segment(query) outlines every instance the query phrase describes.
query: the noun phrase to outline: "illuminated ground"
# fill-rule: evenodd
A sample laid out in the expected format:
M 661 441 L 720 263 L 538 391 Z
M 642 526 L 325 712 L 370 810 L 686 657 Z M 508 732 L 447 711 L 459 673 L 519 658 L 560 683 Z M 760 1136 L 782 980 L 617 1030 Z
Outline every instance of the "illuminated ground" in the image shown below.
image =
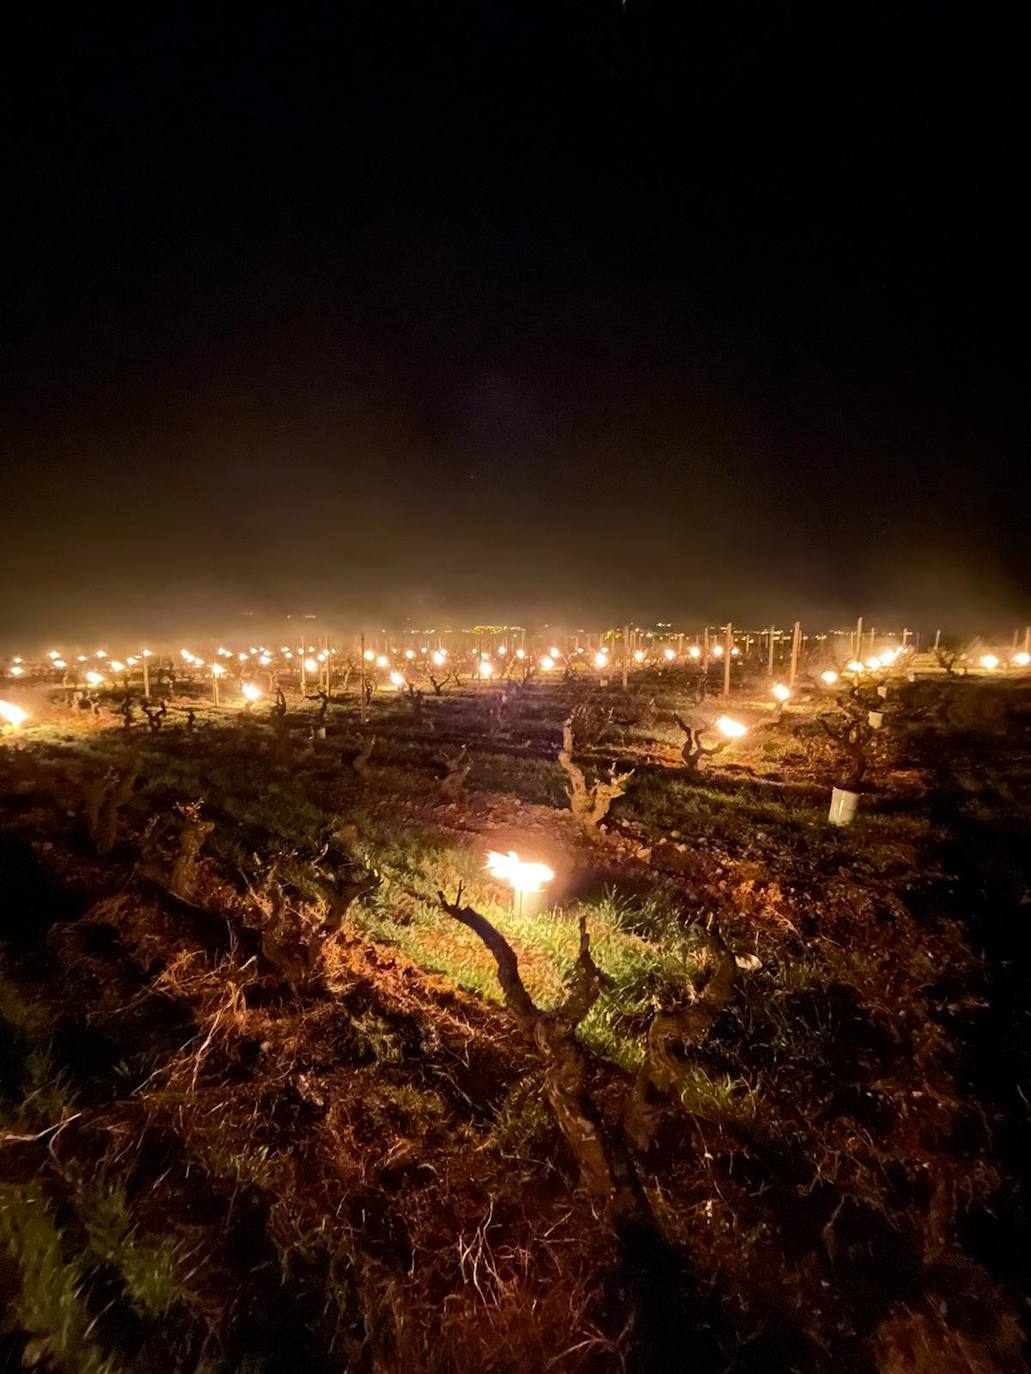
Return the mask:
M 69 1370 L 605 1371 L 619 1369 L 932 1371 L 1016 1369 L 1027 1216 L 1017 1173 L 1028 1148 L 1026 856 L 1031 827 L 1031 688 L 1018 682 L 895 682 L 884 728 L 873 737 L 859 822 L 841 831 L 826 825 L 828 793 L 842 766 L 814 714 L 833 703 L 815 693 L 777 721 L 762 693 L 731 708 L 753 726 L 746 739 L 686 776 L 673 715 L 694 711 L 675 673 L 597 698 L 614 714 L 579 760 L 588 773 L 635 770 L 602 830 L 591 837 L 572 822 L 557 757 L 563 717 L 588 688 L 536 684 L 498 709 L 493 691 L 373 701 L 367 769 L 352 766 L 361 742 L 355 702 L 330 707 L 323 740 L 302 703 L 274 730 L 263 705 L 255 715 L 174 712 L 159 732 L 66 714 L 0 748 L 3 799 L 4 1238 L 11 1260 L 0 1276 L 11 1309 L 4 1351 L 11 1361 Z M 586 913 L 597 962 L 611 981 L 579 1032 L 592 1055 L 589 1092 L 614 1135 L 656 1009 L 684 1004 L 708 974 L 701 925 L 712 914 L 741 964 L 731 1001 L 691 1056 L 683 1089 L 650 1151 L 633 1162 L 661 1233 L 661 1252 L 631 1253 L 579 1187 L 578 1172 L 540 1094 L 540 1061 L 503 1009 L 491 957 L 436 901 L 464 882 L 468 900 L 507 933 L 539 1005 L 559 1002 L 577 954 L 577 914 Z M 487 849 L 514 849 L 555 869 L 552 911 L 518 921 L 482 868 Z M 467 744 L 472 768 L 457 800 L 441 793 L 446 758 Z M 327 934 L 327 885 L 359 893 Z

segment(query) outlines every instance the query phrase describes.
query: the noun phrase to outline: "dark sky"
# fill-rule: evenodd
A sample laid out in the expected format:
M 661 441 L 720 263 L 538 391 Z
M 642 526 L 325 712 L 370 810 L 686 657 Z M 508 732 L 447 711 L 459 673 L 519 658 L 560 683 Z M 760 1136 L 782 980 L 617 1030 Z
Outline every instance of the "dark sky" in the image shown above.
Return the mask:
M 904 616 L 913 624 L 1031 616 L 1027 505 L 1018 487 L 1026 452 L 1026 157 L 1019 39 L 989 6 L 550 0 L 337 4 L 82 7 L 67 14 L 28 5 L 5 35 L 3 387 L 0 633 L 174 623 L 309 608 L 363 617 L 724 618 Z

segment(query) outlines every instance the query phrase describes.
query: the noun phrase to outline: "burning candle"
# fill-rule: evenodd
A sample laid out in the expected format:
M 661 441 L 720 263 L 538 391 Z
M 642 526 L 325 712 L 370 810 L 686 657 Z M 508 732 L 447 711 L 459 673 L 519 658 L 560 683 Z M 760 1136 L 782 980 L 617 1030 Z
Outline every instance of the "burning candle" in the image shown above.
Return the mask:
M 722 715 L 714 721 L 715 728 L 728 739 L 739 739 L 747 733 L 748 726 L 726 715 Z
M 516 915 L 529 916 L 537 914 L 543 905 L 544 894 L 543 889 L 555 876 L 553 870 L 542 862 L 524 861 L 512 850 L 505 854 L 490 850 L 487 855 L 486 869 L 495 877 L 507 882 L 513 889 L 512 909 Z
M 19 728 L 29 716 L 28 711 L 13 703 L 0 699 L 0 719 L 13 729 Z

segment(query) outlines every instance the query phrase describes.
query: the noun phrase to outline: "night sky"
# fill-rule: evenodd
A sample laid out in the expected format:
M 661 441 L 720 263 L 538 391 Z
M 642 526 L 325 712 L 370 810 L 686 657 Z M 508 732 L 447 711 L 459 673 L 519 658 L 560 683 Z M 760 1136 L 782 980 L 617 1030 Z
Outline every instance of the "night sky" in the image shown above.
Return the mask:
M 99 7 L 62 12 L 26 5 L 5 34 L 3 387 L 0 636 L 212 624 L 307 609 L 365 620 L 642 620 L 903 617 L 912 623 L 1009 628 L 1031 616 L 1027 505 L 1017 488 L 1027 452 L 1025 155 L 1017 41 L 985 6 L 547 0 L 338 4 Z

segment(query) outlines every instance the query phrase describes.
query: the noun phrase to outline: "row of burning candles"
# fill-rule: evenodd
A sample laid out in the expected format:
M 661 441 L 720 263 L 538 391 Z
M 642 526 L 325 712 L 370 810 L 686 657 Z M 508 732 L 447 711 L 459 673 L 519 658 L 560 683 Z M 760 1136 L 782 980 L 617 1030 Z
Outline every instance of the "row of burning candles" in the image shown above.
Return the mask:
M 221 659 L 235 660 L 240 666 L 252 663 L 268 668 L 273 662 L 273 652 L 264 648 L 253 648 L 248 652 L 235 652 L 219 647 L 210 665 L 185 647 L 179 651 L 185 664 L 196 669 L 209 666 L 213 676 L 221 676 L 229 671 Z M 893 666 L 904 655 L 913 651 L 911 645 L 890 649 L 864 660 L 854 659 L 847 664 L 847 672 L 875 671 Z M 336 652 L 328 648 L 318 651 L 310 646 L 296 650 L 297 663 L 308 673 L 317 673 Z M 101 648 L 92 656 L 115 675 L 120 675 L 153 656 L 151 650 L 143 649 L 138 656 L 130 656 L 124 662 L 109 658 Z M 417 652 L 409 648 L 402 652 L 406 662 L 428 657 L 433 666 L 444 667 L 450 659 L 449 651 L 441 648 L 431 651 L 424 647 Z M 569 661 L 586 653 L 580 648 L 567 657 L 556 647 L 552 647 L 537 660 L 541 670 L 548 673 L 558 667 L 564 657 Z M 486 651 L 472 650 L 470 654 L 481 677 L 492 678 L 498 669 Z M 367 663 L 382 669 L 390 667 L 393 658 L 367 649 L 363 656 Z M 593 666 L 601 672 L 611 668 L 613 663 L 608 649 L 602 648 L 593 654 Z M 1001 665 L 1000 657 L 987 652 L 978 659 L 979 667 L 992 672 Z M 83 673 L 87 685 L 100 686 L 105 680 L 105 675 L 94 668 Z M 1021 651 L 1012 655 L 1010 662 L 1015 667 L 1031 666 L 1031 652 Z M 70 665 L 56 650 L 46 655 L 54 669 L 66 670 Z M 16 655 L 9 670 L 10 675 L 16 678 L 24 674 L 24 660 Z M 685 656 L 692 661 L 700 660 L 704 651 L 696 643 L 688 648 Z M 662 651 L 662 658 L 669 663 L 676 661 L 679 654 L 671 646 Z M 722 658 L 725 652 L 724 644 L 713 644 L 708 651 L 713 658 Z M 646 659 L 646 652 L 638 647 L 632 654 L 632 661 L 640 666 Z M 287 662 L 295 660 L 295 651 L 284 645 L 280 653 Z M 526 651 L 518 647 L 513 656 L 518 662 L 527 659 Z M 830 670 L 822 675 L 824 682 L 837 681 L 837 674 Z M 80 665 L 90 661 L 88 655 L 78 654 L 75 661 Z M 501 645 L 496 651 L 499 657 L 507 657 L 507 646 Z M 740 656 L 740 648 L 736 644 L 730 649 L 733 657 Z M 401 651 L 394 651 L 395 659 Z
M 866 672 L 874 673 L 891 668 L 912 649 L 907 646 L 888 650 L 864 660 L 853 659 L 846 664 L 845 673 L 856 677 Z M 16 704 L 0 700 L 0 720 L 17 729 L 28 717 L 29 712 Z M 713 726 L 728 739 L 741 738 L 749 727 L 725 715 L 714 720 Z M 303 659 L 303 667 L 310 673 L 317 673 L 331 654 L 329 649 L 316 653 Z M 495 677 L 495 666 L 486 654 L 473 650 L 473 657 L 478 660 L 478 671 L 483 680 Z M 118 675 L 139 664 L 140 658 L 130 656 L 125 662 L 109 659 L 108 666 L 111 673 Z M 254 683 L 244 681 L 240 690 L 248 706 L 261 698 L 262 690 Z M 253 649 L 250 654 L 236 654 L 238 662 L 245 662 L 253 655 L 262 666 L 272 665 L 272 655 L 265 650 Z M 788 685 L 777 682 L 770 692 L 782 707 L 794 694 Z M 547 672 L 555 668 L 561 655 L 556 647 L 540 658 L 540 668 Z M 989 653 L 980 657 L 978 665 L 989 672 L 997 670 L 1001 662 L 997 655 Z M 391 660 L 387 656 L 366 650 L 365 659 L 378 668 L 389 668 Z M 83 676 L 88 687 L 99 687 L 106 681 L 105 674 L 89 669 Z M 820 674 L 824 686 L 834 687 L 841 677 L 836 670 L 828 669 Z M 190 667 L 203 668 L 206 662 L 183 648 L 180 655 Z M 594 657 L 594 665 L 600 672 L 610 667 L 607 650 L 599 650 Z M 1031 662 L 1031 653 L 1022 650 L 1011 657 L 1011 664 L 1026 668 Z M 431 660 L 435 666 L 446 666 L 449 651 L 439 648 L 431 653 Z M 406 676 L 395 669 L 390 672 L 390 683 L 399 690 L 407 686 Z M 229 672 L 223 663 L 216 661 L 209 666 L 212 676 L 217 679 Z M 64 669 L 68 665 L 54 650 L 48 656 L 56 669 Z M 20 659 L 15 659 L 10 671 L 15 678 L 23 673 Z M 700 656 L 699 646 L 690 646 L 689 655 L 693 658 Z M 216 653 L 229 658 L 235 657 L 230 651 L 220 648 Z M 713 654 L 718 657 L 724 652 L 722 645 L 713 646 Z M 675 650 L 663 651 L 670 662 L 676 658 Z M 294 658 L 293 652 L 285 647 L 282 652 L 287 659 Z M 516 659 L 526 659 L 525 651 L 517 648 Z M 405 650 L 405 659 L 415 659 L 415 651 Z M 634 656 L 638 662 L 643 661 L 643 651 L 637 650 Z M 106 659 L 106 651 L 98 650 L 95 658 Z M 151 658 L 151 650 L 143 650 L 140 657 Z M 77 662 L 87 662 L 86 656 L 80 655 Z M 731 654 L 739 653 L 735 645 Z

